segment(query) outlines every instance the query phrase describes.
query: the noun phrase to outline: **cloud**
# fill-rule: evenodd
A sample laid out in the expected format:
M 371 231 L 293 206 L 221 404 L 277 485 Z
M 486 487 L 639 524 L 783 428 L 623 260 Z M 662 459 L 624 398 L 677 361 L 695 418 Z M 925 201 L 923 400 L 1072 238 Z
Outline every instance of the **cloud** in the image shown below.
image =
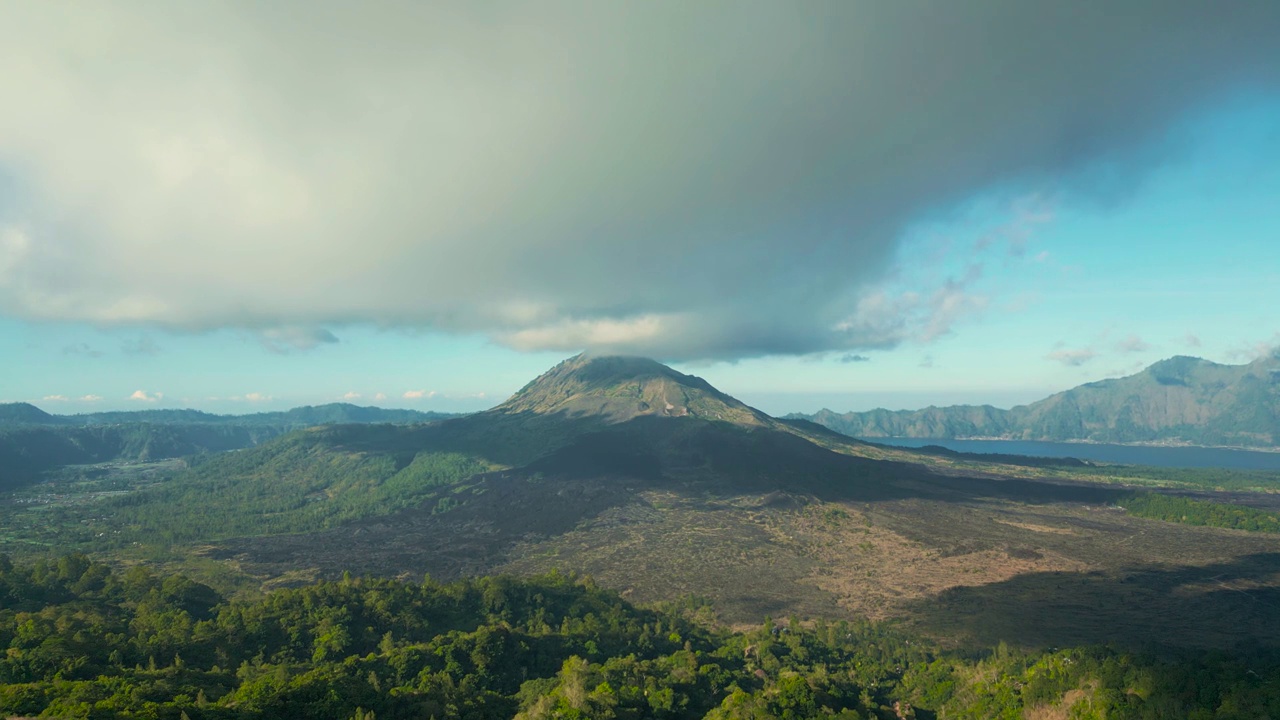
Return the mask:
M 858 338 L 857 346 L 868 348 L 889 348 L 906 341 L 931 342 L 950 333 L 954 324 L 964 318 L 979 314 L 990 305 L 988 296 L 971 291 L 972 286 L 982 277 L 982 265 L 974 264 L 969 266 L 964 275 L 957 278 L 947 278 L 931 292 L 924 294 L 913 291 L 892 292 L 884 288 L 878 288 L 860 298 L 853 313 L 835 324 L 834 329 L 849 339 Z
M 27 259 L 31 251 L 31 240 L 26 233 L 15 227 L 0 227 L 0 283 L 7 283 L 12 282 L 14 277 Z
M 1090 348 L 1069 349 L 1064 348 L 1051 351 L 1045 358 L 1062 363 L 1063 365 L 1075 367 L 1083 365 L 1097 357 L 1098 353 L 1094 349 Z
M 403 399 L 411 400 L 428 399 L 436 397 L 437 391 L 410 390 L 403 393 Z
M 82 402 L 98 402 L 103 400 L 102 396 L 92 394 L 88 394 L 81 397 L 77 399 Z
M 577 320 L 567 319 L 551 324 L 505 333 L 501 336 L 505 343 L 515 348 L 532 350 L 545 349 L 567 350 L 585 347 L 598 347 L 620 349 L 651 347 L 660 342 L 663 333 L 679 333 L 682 337 L 681 327 L 689 319 L 673 316 L 646 315 L 639 317 L 621 319 Z
M 42 398 L 43 401 L 59 402 L 63 402 L 68 401 L 68 397 L 63 395 L 49 395 Z
M 128 397 L 131 400 L 152 403 L 157 402 L 163 398 L 164 394 L 160 392 L 149 394 L 144 390 L 137 390 Z
M 257 392 L 250 392 L 243 396 L 245 401 L 252 403 L 266 402 L 272 399 L 272 396 Z
M 839 358 L 839 362 L 845 364 L 870 362 L 870 358 L 864 355 L 848 353 Z
M 320 345 L 338 343 L 339 339 L 329 330 L 317 327 L 284 326 L 257 330 L 256 335 L 264 347 L 270 351 L 279 354 L 287 354 L 294 351 L 306 351 L 314 349 Z
M 92 358 L 99 358 L 104 356 L 103 352 L 93 348 L 86 343 L 78 343 L 67 346 L 63 348 L 63 353 L 67 355 L 73 355 Z
M 1199 0 L 1133 0 L 1122 13 L 1074 2 L 828 3 L 803 12 L 775 3 L 517 3 L 313 5 L 285 2 L 98 4 L 88 34 L 56 3 L 15 3 L 0 30 L 0 169 L 15 185 L 0 214 L 0 315 L 39 320 L 251 330 L 274 352 L 291 352 L 337 341 L 325 328 L 357 323 L 483 334 L 517 348 L 615 347 L 681 359 L 865 350 L 944 335 L 956 313 L 975 312 L 983 300 L 926 287 L 874 301 L 907 226 L 921 217 L 937 217 L 984 191 L 1042 189 L 1052 199 L 1115 190 L 1111 178 L 1131 181 L 1164 157 L 1160 143 L 1172 123 L 1235 87 L 1275 88 L 1280 59 L 1280 2 L 1240 0 L 1228 12 Z M 1047 213 L 1032 203 L 1001 240 L 1013 256 L 1027 251 L 1023 232 Z M 852 322 L 868 302 L 901 315 Z
M 1276 331 L 1267 339 L 1238 346 L 1227 351 L 1227 356 L 1237 361 L 1252 362 L 1265 359 L 1280 359 L 1280 331 Z
M 162 349 L 149 336 L 141 336 L 136 339 L 123 341 L 121 345 L 121 351 L 127 355 L 138 356 L 154 356 L 160 354 Z
M 1183 339 L 1183 344 L 1188 347 L 1197 348 L 1201 347 L 1202 343 L 1201 339 L 1196 335 L 1192 333 L 1188 333 Z
M 1040 194 L 1033 194 L 1016 199 L 1012 208 L 1012 216 L 1010 220 L 985 234 L 978 239 L 975 249 L 980 251 L 992 246 L 999 240 L 1005 241 L 1007 255 L 1020 258 L 1026 254 L 1027 245 L 1036 228 L 1052 221 L 1056 214 L 1054 203 Z M 1042 251 L 1033 259 L 1038 262 L 1044 262 L 1049 256 L 1048 251 Z
M 362 398 L 362 394 L 354 391 L 350 391 L 339 397 L 344 401 L 351 402 Z
M 388 397 L 385 393 L 379 392 L 375 394 L 373 399 L 376 401 L 385 401 Z
M 918 365 L 922 368 L 933 368 L 935 363 L 935 359 L 933 355 L 929 354 L 922 357 Z
M 1117 350 L 1124 353 L 1143 352 L 1151 349 L 1151 345 L 1135 334 L 1130 334 L 1117 344 Z

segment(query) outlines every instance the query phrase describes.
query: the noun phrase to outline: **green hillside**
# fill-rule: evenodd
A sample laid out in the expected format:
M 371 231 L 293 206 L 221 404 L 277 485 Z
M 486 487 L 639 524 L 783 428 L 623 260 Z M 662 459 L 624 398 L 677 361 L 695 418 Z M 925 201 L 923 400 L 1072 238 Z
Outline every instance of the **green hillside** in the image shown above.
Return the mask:
M 63 466 L 115 462 L 142 462 L 251 448 L 267 440 L 300 428 L 341 423 L 365 424 L 382 423 L 409 424 L 437 421 L 454 415 L 358 406 L 343 403 L 295 408 L 289 411 L 241 415 L 215 415 L 194 410 L 165 409 L 63 416 L 50 415 L 27 403 L 0 404 L 0 490 L 29 484 L 45 473 Z
M 112 516 L 111 525 L 126 530 L 111 541 L 120 546 L 142 541 L 149 545 L 217 540 L 230 537 L 314 531 L 355 519 L 387 514 L 419 504 L 439 491 L 447 493 L 459 482 L 491 469 L 491 465 L 462 454 L 432 451 L 371 453 L 361 451 L 341 427 L 299 431 L 256 449 L 199 458 L 189 470 L 153 490 L 112 501 L 105 506 Z
M 44 473 L 62 466 L 122 461 L 126 462 L 149 461 L 231 450 L 252 446 L 278 434 L 278 430 L 267 427 L 258 428 L 229 425 L 129 423 L 113 425 L 75 427 L 31 425 L 0 427 L 0 491 L 16 488 L 34 482 Z

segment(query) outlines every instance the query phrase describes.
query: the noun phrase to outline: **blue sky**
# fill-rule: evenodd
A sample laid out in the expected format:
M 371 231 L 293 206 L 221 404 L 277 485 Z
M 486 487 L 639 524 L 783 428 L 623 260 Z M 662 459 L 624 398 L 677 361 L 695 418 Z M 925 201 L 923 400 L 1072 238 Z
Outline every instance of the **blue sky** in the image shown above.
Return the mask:
M 100 7 L 94 34 L 69 26 L 52 6 L 17 7 L 0 32 L 0 97 L 14 99 L 0 118 L 0 401 L 30 401 L 54 413 L 178 406 L 230 413 L 339 401 L 455 412 L 491 407 L 555 362 L 584 349 L 656 356 L 772 413 L 984 402 L 1006 407 L 1183 353 L 1229 363 L 1246 363 L 1280 341 L 1280 4 L 1245 0 L 1235 13 L 1210 12 L 1192 0 L 1134 0 L 1130 12 L 1099 19 L 1069 3 L 832 3 L 805 15 L 778 6 L 562 4 L 535 11 L 525 4 L 337 7 L 300 30 L 286 2 Z

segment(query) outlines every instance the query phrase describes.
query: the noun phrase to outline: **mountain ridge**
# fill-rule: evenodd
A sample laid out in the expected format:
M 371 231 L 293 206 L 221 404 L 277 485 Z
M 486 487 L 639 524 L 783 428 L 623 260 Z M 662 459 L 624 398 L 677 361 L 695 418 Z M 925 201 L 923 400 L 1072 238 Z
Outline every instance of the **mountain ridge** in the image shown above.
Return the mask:
M 902 437 L 947 439 L 976 438 L 1019 440 L 1173 444 L 1267 448 L 1280 446 L 1280 359 L 1270 355 L 1243 365 L 1227 365 L 1189 356 L 1175 356 L 1157 362 L 1132 375 L 1090 382 L 1008 410 L 985 405 L 932 406 L 918 410 L 891 411 L 882 409 L 860 412 L 836 413 L 826 408 L 814 414 L 793 413 L 785 417 L 809 420 L 855 438 Z
M 0 404 L 0 491 L 30 483 L 42 473 L 60 466 L 117 462 L 153 461 L 251 448 L 295 430 L 322 425 L 347 424 L 423 424 L 457 416 L 446 414 L 364 407 L 342 403 L 294 408 L 288 411 L 237 415 L 216 415 L 195 410 L 163 409 L 96 413 L 70 416 L 51 415 L 28 403 Z
M 459 414 L 357 405 L 349 403 L 334 403 L 298 406 L 288 410 L 240 414 L 218 414 L 187 408 L 108 411 L 62 415 L 48 413 L 29 402 L 0 403 L 0 427 L 11 425 L 42 425 L 81 426 L 151 422 L 170 424 L 222 424 L 308 426 L 320 424 L 382 422 L 398 423 L 429 422 L 456 416 Z

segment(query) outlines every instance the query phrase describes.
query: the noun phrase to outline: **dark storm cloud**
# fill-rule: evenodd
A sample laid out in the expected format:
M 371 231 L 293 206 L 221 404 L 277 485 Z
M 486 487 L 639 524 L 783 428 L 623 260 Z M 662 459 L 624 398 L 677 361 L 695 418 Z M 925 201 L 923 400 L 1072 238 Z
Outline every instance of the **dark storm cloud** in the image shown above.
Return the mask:
M 20 189 L 0 210 L 0 313 L 23 318 L 206 328 L 312 327 L 359 322 L 485 334 L 520 349 L 617 349 L 679 359 L 863 350 L 943 335 L 959 311 L 979 305 L 950 285 L 887 299 L 878 289 L 905 224 L 991 187 L 1122 185 L 1160 157 L 1159 138 L 1174 119 L 1241 86 L 1275 88 L 1280 62 L 1280 3 L 1272 1 L 992 2 L 839 2 L 804 3 L 214 3 L 16 4 L 0 29 L 0 173 Z M 331 341 L 300 332 L 263 342 L 280 350 Z

